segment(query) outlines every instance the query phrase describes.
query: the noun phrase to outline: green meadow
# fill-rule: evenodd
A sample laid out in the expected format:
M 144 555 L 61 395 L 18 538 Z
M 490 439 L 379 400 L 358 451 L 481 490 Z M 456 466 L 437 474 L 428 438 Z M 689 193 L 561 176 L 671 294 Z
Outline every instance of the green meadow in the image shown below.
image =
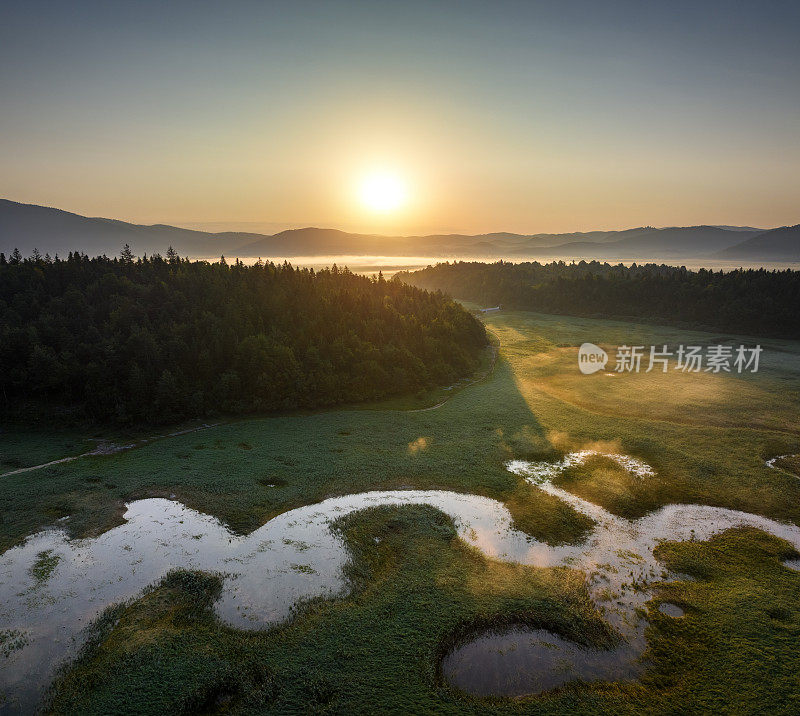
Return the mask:
M 249 532 L 283 511 L 332 496 L 375 489 L 438 488 L 485 495 L 505 502 L 520 529 L 552 544 L 579 541 L 591 526 L 589 519 L 503 469 L 510 458 L 553 459 L 569 451 L 597 446 L 638 457 L 653 466 L 657 476 L 641 480 L 596 460 L 569 469 L 558 478 L 559 485 L 624 517 L 635 518 L 667 503 L 686 502 L 738 509 L 800 524 L 800 486 L 796 459 L 766 467 L 766 458 L 800 452 L 800 342 L 762 340 L 761 368 L 754 374 L 658 372 L 580 374 L 576 347 L 587 340 L 612 352 L 617 345 L 754 344 L 754 339 L 619 322 L 507 312 L 485 318 L 500 352 L 489 374 L 467 386 L 381 406 L 233 421 L 106 456 L 94 456 L 0 478 L 0 548 L 5 549 L 59 518 L 74 537 L 91 536 L 121 523 L 125 502 L 147 496 L 172 496 L 198 511 L 214 515 L 236 532 Z M 361 713 L 404 712 L 672 713 L 769 710 L 791 714 L 799 709 L 800 575 L 781 565 L 791 552 L 783 542 L 755 531 L 735 530 L 705 543 L 666 544 L 659 549 L 667 565 L 695 580 L 665 585 L 650 605 L 649 667 L 638 683 L 575 685 L 545 695 L 517 700 L 474 700 L 443 686 L 437 670 L 439 658 L 458 635 L 478 625 L 520 622 L 551 630 L 590 646 L 611 646 L 616 638 L 589 601 L 582 572 L 522 567 L 491 561 L 458 541 L 450 521 L 432 508 L 406 507 L 366 509 L 337 523 L 352 552 L 350 597 L 307 604 L 290 624 L 261 632 L 240 632 L 217 622 L 210 611 L 221 577 L 187 572 L 173 574 L 132 603 L 113 607 L 96 626 L 93 640 L 53 687 L 52 711 L 88 713 L 233 711 Z M 3 457 L 26 465 L 84 452 L 86 436 L 5 432 L 0 437 Z M 687 616 L 676 620 L 656 612 L 662 598 L 682 606 Z
M 758 532 L 732 531 L 705 543 L 667 543 L 660 548 L 666 564 L 696 580 L 669 584 L 651 604 L 647 656 L 653 664 L 636 683 L 573 684 L 534 698 L 480 700 L 459 694 L 439 682 L 437 662 L 457 636 L 473 626 L 518 623 L 550 630 L 590 647 L 612 647 L 615 639 L 587 599 L 581 575 L 573 570 L 518 567 L 485 559 L 456 538 L 451 522 L 433 509 L 418 506 L 399 509 L 372 508 L 339 523 L 354 556 L 350 571 L 354 592 L 344 600 L 312 602 L 290 625 L 269 631 L 243 632 L 224 627 L 210 610 L 222 584 L 217 576 L 193 572 L 173 572 L 137 601 L 109 609 L 94 628 L 93 638 L 76 662 L 55 684 L 49 709 L 53 713 L 111 714 L 138 713 L 532 713 L 536 714 L 703 713 L 797 713 L 800 576 L 780 564 L 788 554 L 784 543 Z M 655 607 L 662 600 L 679 604 L 687 613 L 681 620 L 664 617 Z
M 94 447 L 94 442 L 85 435 L 75 431 L 45 433 L 33 430 L 12 430 L 0 432 L 0 473 L 6 473 L 89 451 Z

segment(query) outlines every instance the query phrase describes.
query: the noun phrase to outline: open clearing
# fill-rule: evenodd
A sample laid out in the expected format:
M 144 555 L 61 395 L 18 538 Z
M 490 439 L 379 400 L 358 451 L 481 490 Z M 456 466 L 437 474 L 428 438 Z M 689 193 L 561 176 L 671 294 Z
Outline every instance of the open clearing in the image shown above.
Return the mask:
M 502 344 L 495 372 L 431 411 L 349 410 L 239 421 L 151 443 L 125 453 L 89 457 L 3 478 L 1 538 L 5 550 L 47 525 L 56 524 L 74 538 L 96 536 L 124 522 L 125 502 L 148 497 L 177 499 L 199 514 L 216 516 L 236 534 L 249 534 L 285 511 L 336 496 L 376 490 L 446 490 L 488 497 L 503 503 L 516 528 L 551 548 L 572 549 L 591 534 L 602 515 L 633 521 L 674 502 L 719 507 L 800 524 L 800 480 L 789 471 L 768 468 L 767 458 L 800 453 L 800 343 L 763 340 L 762 371 L 752 376 L 668 373 L 581 376 L 577 368 L 577 346 L 588 340 L 601 346 L 718 343 L 720 336 L 614 322 L 501 312 L 486 320 Z M 344 572 L 353 590 L 335 600 L 311 600 L 288 625 L 259 631 L 236 629 L 217 620 L 224 578 L 196 572 L 174 574 L 137 599 L 102 617 L 90 645 L 57 684 L 52 707 L 57 711 L 236 709 L 362 711 L 371 709 L 578 712 L 664 711 L 678 702 L 690 709 L 792 709 L 800 695 L 796 641 L 800 633 L 800 575 L 782 564 L 794 555 L 789 544 L 748 527 L 698 542 L 668 543 L 654 550 L 665 570 L 694 578 L 652 586 L 639 605 L 647 616 L 648 665 L 637 682 L 577 684 L 516 702 L 476 700 L 442 684 L 438 663 L 453 645 L 481 629 L 511 624 L 543 630 L 586 646 L 615 649 L 620 637 L 589 593 L 585 570 L 554 565 L 540 568 L 494 560 L 459 539 L 451 517 L 424 504 L 377 506 L 341 517 L 336 526 L 352 557 Z M 653 467 L 646 480 L 610 459 L 590 459 L 565 465 L 547 491 L 504 467 L 511 460 L 555 463 L 580 449 L 633 457 Z M 18 446 L 58 445 L 58 436 L 4 436 Z M 292 579 L 313 578 L 297 544 L 299 552 Z M 661 602 L 679 606 L 686 614 L 678 620 L 658 610 Z M 49 460 L 65 456 L 50 448 L 39 452 Z M 64 562 L 53 565 L 48 578 L 57 580 Z M 598 507 L 600 514 L 581 509 L 582 502 Z M 4 658 L 17 659 L 24 646 Z

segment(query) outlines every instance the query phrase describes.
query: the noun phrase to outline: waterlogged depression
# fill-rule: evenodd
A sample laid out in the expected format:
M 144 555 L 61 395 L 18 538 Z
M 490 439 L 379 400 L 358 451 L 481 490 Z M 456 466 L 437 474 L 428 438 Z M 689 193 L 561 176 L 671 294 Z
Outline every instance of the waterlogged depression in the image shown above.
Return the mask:
M 767 531 L 800 546 L 800 529 L 747 513 L 696 505 L 670 505 L 636 521 L 625 520 L 552 484 L 556 474 L 599 453 L 581 450 L 555 463 L 508 462 L 507 468 L 595 520 L 595 528 L 583 545 L 551 546 L 513 528 L 511 516 L 502 503 L 482 496 L 435 490 L 376 491 L 334 498 L 284 513 L 247 536 L 235 536 L 218 520 L 166 499 L 144 499 L 128 504 L 125 523 L 95 538 L 71 540 L 61 528 L 41 532 L 0 556 L 0 638 L 3 647 L 0 686 L 8 710 L 31 710 L 59 664 L 73 656 L 86 639 L 85 629 L 107 606 L 135 596 L 174 568 L 197 569 L 224 574 L 224 587 L 214 610 L 223 621 L 241 629 L 260 629 L 285 621 L 304 599 L 344 595 L 348 587 L 342 570 L 349 557 L 345 544 L 330 524 L 339 517 L 371 506 L 425 504 L 440 509 L 454 520 L 460 537 L 492 558 L 543 567 L 568 566 L 586 571 L 591 598 L 627 639 L 618 651 L 604 653 L 616 663 L 612 675 L 605 666 L 588 674 L 589 678 L 616 678 L 636 672 L 644 641 L 644 622 L 636 610 L 650 598 L 649 583 L 670 577 L 652 554 L 659 540 L 705 539 L 730 527 L 750 525 Z M 604 455 L 643 479 L 654 474 L 650 466 L 626 455 Z M 510 693 L 499 685 L 488 684 L 486 693 Z M 579 667 L 575 679 L 588 677 Z M 569 644 L 561 652 L 572 653 Z
M 635 647 L 628 645 L 612 650 L 589 649 L 545 630 L 520 627 L 512 627 L 497 630 L 487 631 L 473 637 L 446 655 L 442 662 L 442 674 L 451 685 L 477 696 L 522 696 L 546 691 L 576 680 L 623 680 L 631 677 L 636 653 Z
M 535 693 L 578 679 L 584 681 L 633 678 L 645 667 L 640 658 L 645 646 L 644 632 L 647 624 L 642 607 L 652 598 L 652 585 L 681 577 L 666 570 L 654 555 L 654 549 L 662 541 L 704 540 L 733 527 L 755 527 L 785 539 L 800 549 L 800 528 L 744 512 L 700 505 L 668 505 L 638 520 L 624 519 L 553 484 L 553 480 L 564 470 L 598 456 L 611 460 L 641 480 L 654 476 L 656 472 L 647 464 L 630 456 L 593 450 L 584 450 L 568 454 L 558 462 L 509 461 L 505 467 L 546 492 L 566 502 L 595 521 L 595 527 L 586 541 L 576 546 L 538 545 L 542 552 L 534 564 L 545 566 L 565 565 L 585 571 L 590 595 L 605 618 L 618 629 L 625 640 L 614 650 L 591 650 L 547 632 L 519 627 L 500 631 L 486 630 L 457 645 L 442 661 L 442 674 L 449 683 L 472 694 L 516 696 Z M 658 611 L 677 618 L 684 612 L 676 605 L 661 605 Z M 786 567 L 797 568 L 794 562 L 786 561 Z

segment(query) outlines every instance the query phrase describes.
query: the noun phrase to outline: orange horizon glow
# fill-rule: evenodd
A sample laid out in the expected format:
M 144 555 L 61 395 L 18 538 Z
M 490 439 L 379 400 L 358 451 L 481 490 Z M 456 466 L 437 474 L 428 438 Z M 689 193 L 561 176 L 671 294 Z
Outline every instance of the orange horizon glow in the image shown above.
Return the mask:
M 539 3 L 515 3 L 511 13 L 481 3 L 235 3 L 225 8 L 177 2 L 162 9 L 158 22 L 135 4 L 106 6 L 101 14 L 89 4 L 52 4 L 44 14 L 21 2 L 8 9 L 0 28 L 0 58 L 16 71 L 4 74 L 0 143 L 0 198 L 141 224 L 218 225 L 220 231 L 252 222 L 264 233 L 309 226 L 388 235 L 509 232 L 527 234 L 715 224 L 769 228 L 798 223 L 797 180 L 800 157 L 796 118 L 800 101 L 800 56 L 794 36 L 796 5 L 764 10 L 744 3 L 727 9 L 723 28 L 719 11 L 697 3 L 684 24 L 671 6 L 604 7 L 585 1 L 579 12 Z M 365 190 L 361 183 L 372 172 L 385 172 L 397 178 Z

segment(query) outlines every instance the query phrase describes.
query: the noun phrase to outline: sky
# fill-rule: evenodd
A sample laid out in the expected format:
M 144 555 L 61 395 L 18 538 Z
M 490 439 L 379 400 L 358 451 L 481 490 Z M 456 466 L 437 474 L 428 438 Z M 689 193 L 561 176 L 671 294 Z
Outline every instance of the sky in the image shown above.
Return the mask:
M 50 2 L 6 0 L 0 24 L 0 197 L 136 222 L 272 230 L 313 225 L 376 233 L 566 232 L 654 225 L 736 224 L 767 228 L 800 222 L 800 3 L 792 1 L 478 2 L 348 2 Z M 379 212 L 361 201 L 366 179 L 378 171 L 403 184 L 405 199 Z

